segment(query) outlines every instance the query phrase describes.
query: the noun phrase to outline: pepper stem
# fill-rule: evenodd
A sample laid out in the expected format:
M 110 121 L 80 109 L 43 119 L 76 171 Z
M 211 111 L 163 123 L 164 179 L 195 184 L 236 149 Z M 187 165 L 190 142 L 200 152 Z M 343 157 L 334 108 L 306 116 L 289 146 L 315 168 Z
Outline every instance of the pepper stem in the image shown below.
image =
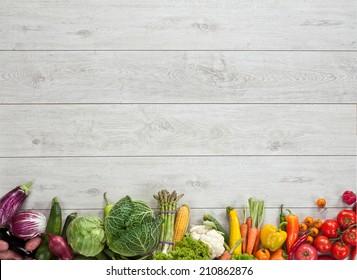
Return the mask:
M 107 197 L 107 192 L 104 193 L 104 198 L 106 202 L 106 205 L 110 205 L 110 203 Z
M 289 224 L 288 223 L 284 221 L 285 222 L 279 223 L 281 224 L 277 227 L 277 231 L 280 231 L 282 226 Z
M 26 184 L 19 186 L 20 189 L 24 191 L 26 196 L 30 195 L 29 194 L 29 189 L 33 183 L 31 181 Z
M 296 215 L 294 214 L 293 213 L 290 209 L 285 209 L 288 211 L 289 215 Z

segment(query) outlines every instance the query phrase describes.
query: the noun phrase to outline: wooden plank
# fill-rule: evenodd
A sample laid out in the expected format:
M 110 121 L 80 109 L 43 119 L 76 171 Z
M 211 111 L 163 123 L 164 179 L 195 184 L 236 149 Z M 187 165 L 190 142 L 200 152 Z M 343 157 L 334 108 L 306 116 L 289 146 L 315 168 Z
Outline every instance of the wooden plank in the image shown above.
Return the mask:
M 191 208 L 190 226 L 202 224 L 204 214 L 208 213 L 212 215 L 217 218 L 220 223 L 229 231 L 229 225 L 225 210 L 225 208 L 213 209 L 203 209 Z M 309 215 L 315 219 L 320 219 L 324 220 L 329 219 L 335 219 L 339 211 L 345 208 L 327 208 L 326 212 L 316 208 L 291 208 L 294 214 L 298 215 L 300 220 L 302 220 Z M 263 225 L 267 224 L 271 224 L 276 225 L 279 223 L 280 208 L 266 208 L 265 211 L 265 215 Z M 103 218 L 103 211 L 96 209 L 72 210 L 63 209 L 62 212 L 63 216 L 63 220 L 67 215 L 76 211 L 78 216 L 95 215 L 99 217 Z M 237 208 L 238 214 L 240 219 L 243 219 L 243 213 L 241 208 Z M 41 210 L 43 209 L 37 211 L 39 211 L 47 216 L 49 215 L 49 210 Z
M 59 105 L 53 106 L 43 105 L 25 106 L 17 105 L 0 107 L 0 130 L 2 134 L 0 140 L 0 157 L 33 156 L 134 156 L 193 155 L 356 155 L 355 141 L 356 113 L 354 105 L 269 105 L 190 105 L 182 105 Z
M 69 52 L 13 52 L 0 52 L 0 60 L 2 64 L 0 71 L 0 103 L 357 103 L 357 72 L 355 66 L 357 62 L 356 54 L 349 52 L 196 52 L 185 51 L 171 52 L 155 52 L 150 51 L 136 52 Z
M 233 1 L 229 0 L 171 1 L 162 0 L 148 1 L 136 0 L 132 1 L 120 0 L 79 0 L 75 1 L 59 0 L 44 1 L 38 0 L 3 0 L 1 4 L 0 19 L 0 49 L 9 50 L 23 50 L 27 49 L 38 50 L 86 50 L 90 49 L 103 50 L 114 49 L 189 50 L 216 49 L 239 50 L 281 50 L 285 49 L 300 50 L 306 49 L 323 50 L 357 50 L 355 27 L 357 23 L 356 11 L 357 5 L 356 0 L 313 0 L 309 1 L 277 0 L 267 1 L 251 0 Z
M 188 203 L 191 207 L 207 209 L 212 208 L 223 208 L 229 205 L 241 207 L 246 203 L 249 197 L 264 199 L 267 207 L 277 207 L 283 204 L 290 207 L 314 207 L 317 199 L 322 196 L 326 199 L 329 207 L 343 207 L 340 195 L 347 189 L 355 189 L 356 183 L 356 157 L 347 156 L 301 157 L 297 156 L 281 157 L 248 156 L 250 157 L 162 157 L 84 158 L 22 158 L 0 159 L 0 194 L 4 194 L 13 187 L 31 180 L 34 184 L 25 206 L 40 209 L 46 209 L 52 198 L 56 196 L 61 200 L 65 209 L 85 209 L 89 208 L 100 209 L 104 204 L 103 193 L 107 192 L 111 201 L 116 201 L 128 194 L 134 198 L 147 201 L 152 208 L 158 206 L 152 195 L 165 188 L 171 191 L 175 190 L 179 193 L 185 193 L 181 203 Z

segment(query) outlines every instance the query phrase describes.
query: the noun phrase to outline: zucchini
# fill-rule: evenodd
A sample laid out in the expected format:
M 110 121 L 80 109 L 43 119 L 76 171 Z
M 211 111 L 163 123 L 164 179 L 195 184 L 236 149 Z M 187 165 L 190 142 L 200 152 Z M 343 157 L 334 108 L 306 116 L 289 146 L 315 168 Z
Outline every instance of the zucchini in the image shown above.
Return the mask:
M 218 231 L 222 232 L 224 236 L 225 243 L 228 244 L 229 244 L 229 234 L 227 230 L 218 222 L 218 220 L 211 215 L 209 214 L 204 214 L 203 219 L 205 221 L 209 221 L 214 223 Z
M 46 228 L 46 233 L 49 233 L 53 235 L 60 235 L 62 226 L 62 211 L 59 203 L 57 198 L 56 197 L 52 199 L 52 204 Z M 35 254 L 35 259 L 42 260 L 50 260 L 54 258 L 53 254 L 50 250 L 48 246 L 48 236 L 45 234 L 42 241 Z
M 62 231 L 61 236 L 66 239 L 67 239 L 66 231 L 69 224 L 77 217 L 77 213 L 75 212 L 70 214 L 66 217 L 65 221 Z

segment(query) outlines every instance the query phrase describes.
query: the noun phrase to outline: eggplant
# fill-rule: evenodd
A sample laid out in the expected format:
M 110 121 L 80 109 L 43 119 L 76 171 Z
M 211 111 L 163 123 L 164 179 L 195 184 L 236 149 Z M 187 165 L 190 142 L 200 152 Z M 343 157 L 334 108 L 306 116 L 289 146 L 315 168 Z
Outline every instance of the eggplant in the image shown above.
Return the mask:
M 13 189 L 4 195 L 0 200 L 0 228 L 4 228 L 8 226 L 12 218 L 16 212 L 20 209 L 29 193 L 29 189 L 32 184 L 32 182 L 26 183 L 28 184 L 18 186 Z
M 2 228 L 0 228 L 0 239 L 6 241 L 9 245 L 9 249 L 22 256 L 23 257 L 32 257 L 34 256 L 34 252 L 25 250 L 25 246 L 26 242 L 24 240 L 17 238 L 11 234 L 11 233 L 8 229 Z

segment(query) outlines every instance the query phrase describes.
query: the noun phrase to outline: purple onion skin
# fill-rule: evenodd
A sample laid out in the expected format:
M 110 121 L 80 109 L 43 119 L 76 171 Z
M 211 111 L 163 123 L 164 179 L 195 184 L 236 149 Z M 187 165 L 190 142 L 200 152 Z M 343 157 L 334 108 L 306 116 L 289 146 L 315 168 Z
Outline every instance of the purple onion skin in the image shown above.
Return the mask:
M 63 237 L 58 235 L 52 235 L 48 233 L 45 234 L 47 234 L 49 239 L 48 244 L 48 246 L 51 252 L 61 260 L 72 260 L 73 258 L 73 252 L 71 248 Z
M 12 234 L 16 237 L 24 240 L 28 240 L 40 235 L 44 233 L 46 228 L 47 221 L 46 216 L 39 212 L 35 211 L 22 211 L 15 214 L 12 219 L 9 225 L 9 229 Z
M 30 182 L 25 185 L 18 186 L 7 193 L 0 199 L 0 228 L 3 228 L 8 226 L 12 218 L 16 212 L 20 209 L 29 193 L 29 189 L 32 184 L 32 182 Z

